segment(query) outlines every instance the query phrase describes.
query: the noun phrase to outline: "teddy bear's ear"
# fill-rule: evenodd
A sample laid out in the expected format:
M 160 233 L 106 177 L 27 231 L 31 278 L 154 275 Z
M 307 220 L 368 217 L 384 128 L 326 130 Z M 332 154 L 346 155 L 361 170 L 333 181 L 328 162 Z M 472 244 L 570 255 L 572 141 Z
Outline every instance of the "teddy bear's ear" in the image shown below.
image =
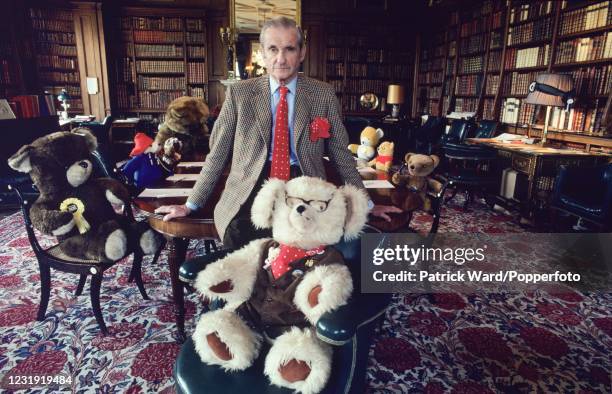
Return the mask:
M 92 152 L 96 150 L 98 145 L 97 139 L 89 129 L 82 127 L 81 128 L 77 128 L 72 131 L 74 133 L 83 136 L 86 140 L 87 146 L 90 152 Z
M 435 168 L 439 165 L 440 161 L 440 158 L 438 156 L 434 155 L 430 155 L 430 158 L 433 160 L 434 164 L 433 168 Z
M 30 159 L 30 151 L 34 149 L 31 145 L 24 145 L 12 156 L 8 160 L 8 165 L 13 169 L 17 171 L 25 173 L 29 173 L 32 169 Z
M 360 234 L 367 220 L 369 210 L 368 209 L 368 198 L 364 191 L 352 185 L 346 185 L 339 188 L 345 198 L 347 210 L 344 229 L 344 239 L 348 241 L 357 238 Z
M 285 190 L 285 181 L 274 178 L 265 182 L 264 184 L 257 194 L 253 202 L 251 213 L 251 219 L 256 228 L 261 229 L 271 228 L 275 203 L 278 198 L 282 196 Z
M 404 159 L 405 162 L 408 162 L 411 156 L 415 154 L 413 153 L 406 153 Z
M 381 128 L 377 128 L 379 129 L 376 129 L 376 135 L 379 140 L 384 137 L 384 132 Z

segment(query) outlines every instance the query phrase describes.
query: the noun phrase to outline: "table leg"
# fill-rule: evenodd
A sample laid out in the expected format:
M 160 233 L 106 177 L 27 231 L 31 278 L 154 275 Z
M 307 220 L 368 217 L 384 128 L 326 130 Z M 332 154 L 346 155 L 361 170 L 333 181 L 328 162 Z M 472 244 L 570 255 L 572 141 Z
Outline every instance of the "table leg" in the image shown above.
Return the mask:
M 178 337 L 179 342 L 184 342 L 185 338 L 184 324 L 185 318 L 183 283 L 179 280 L 179 271 L 180 265 L 185 261 L 189 240 L 187 239 L 170 237 L 167 245 L 169 252 L 169 265 L 171 280 L 172 291 L 174 306 L 174 311 L 177 325 Z

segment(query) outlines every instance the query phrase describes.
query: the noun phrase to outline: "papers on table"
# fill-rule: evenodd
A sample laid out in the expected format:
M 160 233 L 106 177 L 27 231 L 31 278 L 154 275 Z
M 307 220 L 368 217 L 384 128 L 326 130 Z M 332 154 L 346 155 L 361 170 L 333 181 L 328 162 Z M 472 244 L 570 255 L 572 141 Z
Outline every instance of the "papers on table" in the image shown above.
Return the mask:
M 174 188 L 152 189 L 147 188 L 137 197 L 142 198 L 155 198 L 178 197 L 188 197 L 192 189 L 190 188 Z
M 513 141 L 523 140 L 526 137 L 522 135 L 508 133 L 504 133 L 492 139 L 500 142 Z
M 175 174 L 169 177 L 165 180 L 176 182 L 181 181 L 196 181 L 200 175 L 198 174 Z
M 203 161 L 196 161 L 194 162 L 180 162 L 178 165 L 178 167 L 202 167 L 204 163 Z
M 364 180 L 363 182 L 365 187 L 367 188 L 371 188 L 384 189 L 394 188 L 393 184 L 386 180 Z

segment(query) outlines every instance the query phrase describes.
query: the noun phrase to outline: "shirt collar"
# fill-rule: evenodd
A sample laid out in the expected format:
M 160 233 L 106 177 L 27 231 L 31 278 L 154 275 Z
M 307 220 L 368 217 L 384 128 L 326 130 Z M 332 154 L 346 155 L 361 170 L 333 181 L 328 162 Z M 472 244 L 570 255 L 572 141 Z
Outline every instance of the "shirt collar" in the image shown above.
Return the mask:
M 271 94 L 274 95 L 280 86 L 280 85 L 275 79 L 270 76 L 269 78 Z M 289 92 L 295 94 L 296 89 L 297 85 L 297 81 L 298 77 L 296 75 L 289 83 L 285 85 L 288 88 Z

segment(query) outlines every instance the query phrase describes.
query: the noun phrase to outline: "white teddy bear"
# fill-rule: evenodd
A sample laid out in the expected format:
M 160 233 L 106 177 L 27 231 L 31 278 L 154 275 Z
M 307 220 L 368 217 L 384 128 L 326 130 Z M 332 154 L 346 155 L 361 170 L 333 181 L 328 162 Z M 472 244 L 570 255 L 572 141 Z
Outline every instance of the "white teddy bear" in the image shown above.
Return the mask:
M 257 228 L 272 228 L 273 238 L 254 240 L 243 248 L 206 267 L 196 278 L 195 287 L 205 298 L 225 300 L 225 308 L 206 313 L 200 318 L 193 336 L 196 350 L 205 363 L 218 365 L 229 371 L 247 369 L 258 356 L 262 339 L 276 338 L 266 358 L 264 372 L 275 385 L 289 388 L 302 393 L 316 393 L 323 389 L 330 375 L 332 352 L 330 346 L 317 338 L 314 326 L 323 314 L 346 304 L 353 290 L 351 275 L 340 253 L 330 246 L 339 242 L 343 236 L 347 240 L 357 238 L 366 222 L 368 212 L 366 192 L 350 185 L 337 187 L 321 179 L 306 176 L 287 181 L 272 179 L 266 182 L 255 198 L 252 209 L 252 221 Z

